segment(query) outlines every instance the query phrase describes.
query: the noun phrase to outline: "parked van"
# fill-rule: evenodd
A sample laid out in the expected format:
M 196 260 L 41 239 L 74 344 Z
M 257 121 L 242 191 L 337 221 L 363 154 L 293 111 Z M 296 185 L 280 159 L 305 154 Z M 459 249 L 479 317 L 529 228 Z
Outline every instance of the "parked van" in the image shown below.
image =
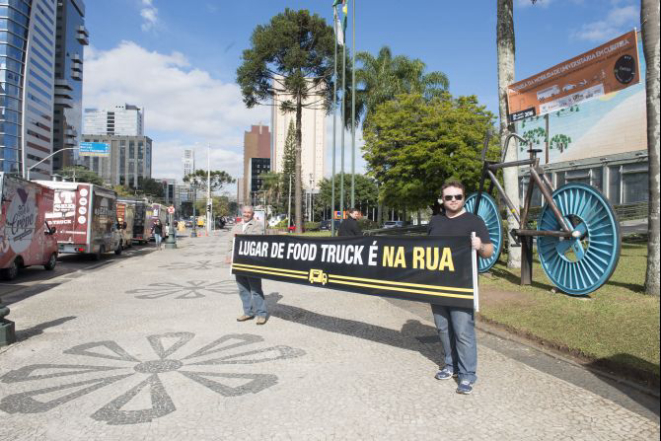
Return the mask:
M 47 221 L 57 227 L 55 235 L 57 240 L 60 254 L 88 254 L 99 260 L 102 254 L 113 251 L 120 255 L 122 251 L 120 234 L 118 230 L 116 214 L 116 192 L 94 184 L 56 181 L 36 181 L 55 190 L 53 209 L 46 214 Z
M 43 265 L 46 270 L 53 270 L 56 266 L 58 254 L 58 244 L 54 237 L 55 229 L 48 225 L 45 220 L 46 213 L 52 210 L 54 198 L 53 190 L 22 178 L 0 172 L 0 275 L 5 279 L 10 280 L 15 278 L 21 268 L 33 265 Z

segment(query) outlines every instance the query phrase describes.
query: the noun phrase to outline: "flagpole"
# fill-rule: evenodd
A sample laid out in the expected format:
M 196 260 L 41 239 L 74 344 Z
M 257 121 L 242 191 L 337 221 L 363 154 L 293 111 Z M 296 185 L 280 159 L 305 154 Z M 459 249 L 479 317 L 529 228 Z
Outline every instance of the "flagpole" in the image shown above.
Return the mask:
M 352 5 L 352 94 L 351 98 L 352 104 L 351 114 L 352 122 L 352 139 L 351 162 L 351 171 L 352 175 L 351 180 L 351 206 L 355 208 L 355 53 L 355 8 L 356 0 L 353 0 Z
M 342 53 L 342 75 L 343 73 L 342 82 L 341 118 L 340 128 L 341 126 L 341 166 L 340 189 L 340 208 L 342 219 L 344 219 L 345 202 L 344 198 L 345 194 L 344 188 L 345 158 L 345 115 L 346 75 L 346 37 L 344 28 L 344 24 L 342 27 L 343 38 Z
M 335 186 L 336 164 L 336 130 L 337 108 L 337 66 L 338 44 L 338 32 L 339 32 L 337 16 L 337 9 L 335 5 L 333 8 L 334 12 L 335 42 L 334 71 L 334 79 L 333 102 L 332 106 L 333 112 L 333 124 L 332 168 L 331 185 L 332 189 L 331 206 L 331 236 L 335 237 L 335 224 L 334 220 L 335 210 Z

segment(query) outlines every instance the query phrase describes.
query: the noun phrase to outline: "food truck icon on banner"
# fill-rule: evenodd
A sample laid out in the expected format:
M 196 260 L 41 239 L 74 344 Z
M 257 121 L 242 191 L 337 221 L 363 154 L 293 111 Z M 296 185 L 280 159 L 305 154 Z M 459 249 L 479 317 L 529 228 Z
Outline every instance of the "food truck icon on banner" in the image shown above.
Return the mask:
M 310 283 L 320 283 L 324 285 L 328 283 L 328 274 L 324 273 L 323 270 L 317 269 L 310 269 L 309 274 L 309 279 Z

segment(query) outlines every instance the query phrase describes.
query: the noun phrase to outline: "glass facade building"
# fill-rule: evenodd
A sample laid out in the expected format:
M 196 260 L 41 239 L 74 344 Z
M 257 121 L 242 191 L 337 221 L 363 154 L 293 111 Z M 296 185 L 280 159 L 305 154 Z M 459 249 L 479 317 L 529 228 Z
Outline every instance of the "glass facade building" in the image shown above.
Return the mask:
M 110 147 L 110 157 L 81 157 L 79 163 L 100 176 L 106 185 L 112 186 L 121 185 L 133 188 L 140 188 L 142 180 L 152 177 L 152 140 L 146 136 L 129 136 L 83 134 L 80 141 L 107 143 Z
M 56 0 L 0 0 L 0 171 L 25 175 L 28 169 L 52 153 L 54 86 L 54 62 L 56 31 Z M 48 159 L 32 170 L 31 177 L 45 179 L 50 177 L 52 164 Z
M 53 147 L 55 151 L 65 148 L 72 148 L 78 145 L 82 131 L 82 101 L 83 55 L 84 47 L 89 44 L 89 35 L 84 25 L 85 6 L 82 0 L 57 0 L 57 24 L 55 56 L 55 100 L 53 118 Z M 74 165 L 77 157 L 75 151 L 68 150 L 53 156 L 53 170 L 58 170 L 64 167 Z

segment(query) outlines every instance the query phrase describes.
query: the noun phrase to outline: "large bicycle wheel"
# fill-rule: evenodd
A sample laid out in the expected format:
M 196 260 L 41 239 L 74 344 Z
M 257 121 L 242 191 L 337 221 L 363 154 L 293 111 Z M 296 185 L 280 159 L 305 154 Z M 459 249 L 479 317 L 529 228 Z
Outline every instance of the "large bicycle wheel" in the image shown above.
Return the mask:
M 567 223 L 572 227 L 574 233 L 571 238 L 564 238 L 541 236 L 537 238 L 537 245 L 540 261 L 546 274 L 553 284 L 569 295 L 586 295 L 596 290 L 608 281 L 618 263 L 621 245 L 621 239 L 618 221 L 612 207 L 605 197 L 596 189 L 588 185 L 580 183 L 573 183 L 561 187 L 553 193 L 553 199 Z M 559 223 L 547 203 L 540 214 L 538 229 L 546 231 L 561 230 Z
M 479 272 L 488 272 L 498 260 L 503 244 L 503 229 L 497 203 L 491 196 L 486 193 L 482 193 L 477 215 L 485 222 L 491 241 L 494 246 L 494 252 L 490 258 L 486 258 L 478 257 L 478 268 Z M 474 209 L 477 199 L 477 193 L 473 193 L 466 199 L 465 208 L 469 213 L 474 213 Z

